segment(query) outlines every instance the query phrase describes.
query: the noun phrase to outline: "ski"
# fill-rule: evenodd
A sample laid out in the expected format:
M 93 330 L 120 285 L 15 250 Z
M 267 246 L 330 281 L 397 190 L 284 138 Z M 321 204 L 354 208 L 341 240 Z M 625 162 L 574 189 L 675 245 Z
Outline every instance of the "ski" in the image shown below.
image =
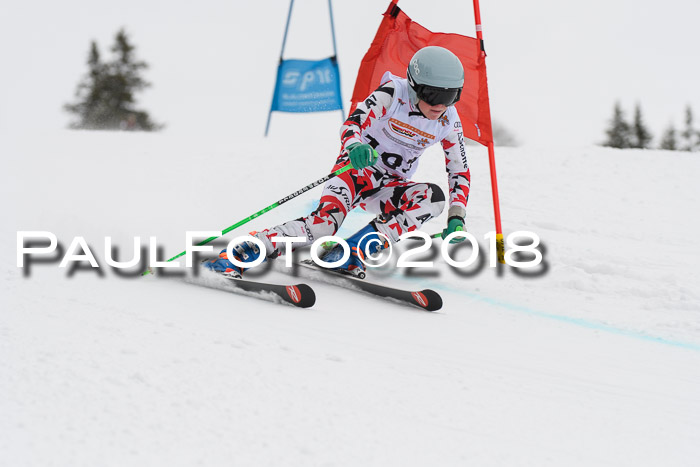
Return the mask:
M 311 287 L 305 284 L 282 285 L 259 282 L 254 280 L 240 279 L 220 275 L 224 279 L 223 288 L 213 284 L 193 282 L 198 285 L 234 292 L 241 291 L 250 293 L 250 296 L 261 299 L 271 301 L 282 301 L 291 305 L 302 308 L 309 308 L 315 304 L 316 298 L 314 291 Z
M 321 273 L 317 276 L 309 279 L 317 279 L 330 284 L 345 288 L 358 290 L 379 297 L 392 299 L 402 304 L 417 306 L 427 311 L 438 311 L 442 306 L 442 298 L 438 293 L 430 289 L 426 289 L 418 291 L 411 291 L 378 284 L 359 279 L 343 274 L 319 267 L 309 259 L 296 263 L 302 267 Z
M 305 284 L 284 285 L 272 284 L 242 279 L 226 278 L 228 282 L 235 287 L 243 290 L 249 292 L 263 293 L 268 292 L 273 294 L 280 298 L 287 303 L 300 308 L 309 308 L 315 304 L 316 298 L 314 291 L 311 287 Z

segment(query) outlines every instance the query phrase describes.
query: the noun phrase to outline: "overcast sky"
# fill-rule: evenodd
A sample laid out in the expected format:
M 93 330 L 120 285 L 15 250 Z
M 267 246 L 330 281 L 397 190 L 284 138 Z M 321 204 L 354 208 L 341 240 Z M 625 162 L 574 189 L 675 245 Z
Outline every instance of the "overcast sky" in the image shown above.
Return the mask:
M 265 2 L 124 0 L 107 2 L 96 0 L 4 2 L 0 16 L 0 132 L 64 128 L 70 119 L 61 106 L 72 100 L 75 87 L 83 74 L 90 41 L 96 39 L 105 54 L 118 28 L 125 27 L 137 49 L 138 56 L 152 65 L 146 76 L 154 86 L 139 96 L 139 102 L 157 121 L 166 122 L 168 132 L 192 131 L 207 134 L 224 132 L 241 136 L 262 134 L 271 98 L 289 1 L 270 0 Z M 657 143 L 661 132 L 673 121 L 680 128 L 686 104 L 692 105 L 700 128 L 700 3 L 676 0 L 661 2 L 622 0 L 591 0 L 584 2 L 498 0 L 481 0 L 493 118 L 508 127 L 524 144 L 590 145 L 601 141 L 615 101 L 619 99 L 631 117 L 635 102 L 639 102 Z M 375 33 L 388 1 L 370 0 L 333 0 L 343 97 L 349 99 L 360 62 Z M 327 0 L 296 0 L 285 57 L 316 59 L 332 54 Z M 411 18 L 434 31 L 475 35 L 471 1 L 448 0 L 402 0 L 398 3 Z M 274 114 L 272 126 L 304 124 L 320 134 L 336 135 L 341 115 L 336 117 Z M 300 131 L 300 138 L 313 133 Z M 243 125 L 240 113 L 247 116 Z

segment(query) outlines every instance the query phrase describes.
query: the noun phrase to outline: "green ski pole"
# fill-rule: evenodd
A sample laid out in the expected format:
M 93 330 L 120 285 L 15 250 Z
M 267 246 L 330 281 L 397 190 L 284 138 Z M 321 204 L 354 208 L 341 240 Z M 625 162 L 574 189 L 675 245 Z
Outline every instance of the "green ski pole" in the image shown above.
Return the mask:
M 235 229 L 245 224 L 267 212 L 308 191 L 336 176 L 341 174 L 353 168 L 351 164 L 347 164 L 347 165 L 327 175 L 296 191 L 272 204 L 228 227 L 222 231 L 222 236 Z M 196 246 L 201 246 L 221 237 L 219 236 L 212 236 L 198 243 Z M 187 251 L 183 251 L 169 259 L 165 262 L 170 262 L 185 255 Z M 141 274 L 143 276 L 154 272 L 149 268 Z

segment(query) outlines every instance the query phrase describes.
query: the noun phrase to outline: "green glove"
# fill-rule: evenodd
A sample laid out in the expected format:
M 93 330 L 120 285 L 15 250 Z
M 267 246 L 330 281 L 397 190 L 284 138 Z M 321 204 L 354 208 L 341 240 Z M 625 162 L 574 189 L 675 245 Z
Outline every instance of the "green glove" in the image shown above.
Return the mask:
M 450 234 L 454 232 L 461 231 L 465 231 L 464 224 L 464 219 L 457 216 L 453 216 L 448 219 L 447 227 L 443 230 L 441 238 L 444 239 Z M 462 242 L 466 239 L 463 237 L 455 237 L 449 242 L 453 244 Z
M 352 143 L 347 149 L 351 164 L 353 168 L 359 170 L 369 166 L 375 165 L 378 159 L 378 154 L 374 148 L 368 144 L 362 143 Z

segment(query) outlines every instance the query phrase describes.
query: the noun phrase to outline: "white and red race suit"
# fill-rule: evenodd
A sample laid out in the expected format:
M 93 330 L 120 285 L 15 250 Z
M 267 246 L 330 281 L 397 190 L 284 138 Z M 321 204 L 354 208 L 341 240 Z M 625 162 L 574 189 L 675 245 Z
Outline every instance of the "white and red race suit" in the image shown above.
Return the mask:
M 386 72 L 381 85 L 365 101 L 360 103 L 340 129 L 342 147 L 333 171 L 349 163 L 346 147 L 355 142 L 370 144 L 378 153 L 379 159 L 376 165 L 360 170 L 352 169 L 329 180 L 325 186 L 318 207 L 306 217 L 290 221 L 259 233 L 258 237 L 266 244 L 268 256 L 277 256 L 281 247 L 275 248 L 269 240 L 277 235 L 307 238 L 309 244 L 319 237 L 335 234 L 349 211 L 357 207 L 378 215 L 375 224 L 379 231 L 395 242 L 403 233 L 415 230 L 428 220 L 439 215 L 444 207 L 446 197 L 438 185 L 409 180 L 418 167 L 418 160 L 428 146 L 440 143 L 444 151 L 446 168 L 448 174 L 450 214 L 464 217 L 470 186 L 470 177 L 461 124 L 457 111 L 452 105 L 436 120 L 427 119 L 409 100 L 407 80 Z

